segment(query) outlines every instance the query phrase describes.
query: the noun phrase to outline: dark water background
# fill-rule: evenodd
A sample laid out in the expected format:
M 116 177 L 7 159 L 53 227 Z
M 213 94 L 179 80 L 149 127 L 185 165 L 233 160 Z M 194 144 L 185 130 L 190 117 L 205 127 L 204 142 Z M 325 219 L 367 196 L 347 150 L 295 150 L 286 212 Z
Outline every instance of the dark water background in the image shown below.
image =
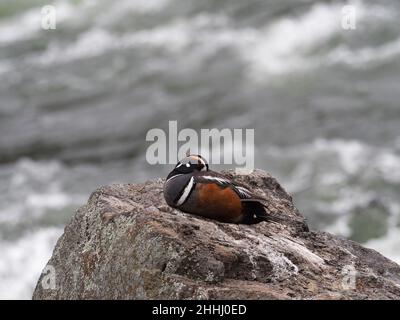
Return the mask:
M 82 204 L 96 187 L 115 182 L 137 182 L 167 174 L 170 166 L 149 166 L 145 160 L 147 130 L 157 127 L 167 129 L 169 120 L 177 120 L 179 128 L 255 128 L 256 167 L 270 171 L 293 194 L 295 202 L 312 227 L 340 234 L 374 248 L 396 261 L 400 262 L 400 1 L 368 1 L 228 0 L 157 0 L 83 1 L 2 0 L 0 6 L 0 298 L 29 298 L 35 282 L 64 226 L 75 208 Z M 57 30 L 42 30 L 40 26 L 41 6 L 53 3 L 57 10 Z M 356 30 L 344 30 L 341 25 L 343 5 L 355 7 Z

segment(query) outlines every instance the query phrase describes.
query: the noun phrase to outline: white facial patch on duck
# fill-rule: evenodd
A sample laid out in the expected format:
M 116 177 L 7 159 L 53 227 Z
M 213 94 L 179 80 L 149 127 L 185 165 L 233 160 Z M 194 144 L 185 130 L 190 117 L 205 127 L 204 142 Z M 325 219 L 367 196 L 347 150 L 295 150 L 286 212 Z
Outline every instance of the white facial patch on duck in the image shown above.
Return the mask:
M 202 167 L 200 171 L 207 171 L 207 164 L 204 159 L 201 158 L 203 157 L 196 155 L 192 155 L 188 157 L 191 159 L 192 159 L 197 162 L 200 167 L 201 164 L 201 168 Z
M 190 155 L 192 156 L 188 157 L 196 161 L 200 164 L 201 163 L 202 165 L 206 165 L 205 161 L 199 156 L 195 155 Z

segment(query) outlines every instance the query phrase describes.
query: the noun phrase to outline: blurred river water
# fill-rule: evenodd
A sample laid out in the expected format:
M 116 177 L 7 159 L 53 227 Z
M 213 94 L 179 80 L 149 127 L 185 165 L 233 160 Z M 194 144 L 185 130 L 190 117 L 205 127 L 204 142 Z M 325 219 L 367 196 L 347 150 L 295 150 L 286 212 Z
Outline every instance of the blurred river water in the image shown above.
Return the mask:
M 273 174 L 293 196 L 296 205 L 307 218 L 311 227 L 342 235 L 374 249 L 400 263 L 400 2 L 393 0 L 374 1 L 248 0 L 119 0 L 2 0 L 0 7 L 0 298 L 30 298 L 36 281 L 65 225 L 77 207 L 83 204 L 95 187 L 116 182 L 137 182 L 168 174 L 170 165 L 151 166 L 145 160 L 147 131 L 153 128 L 168 129 L 168 120 L 177 120 L 180 128 L 250 128 L 255 130 L 255 166 Z M 56 30 L 41 29 L 42 6 L 51 4 L 56 8 Z M 350 5 L 356 15 L 356 30 L 346 30 L 341 23 L 344 5 Z

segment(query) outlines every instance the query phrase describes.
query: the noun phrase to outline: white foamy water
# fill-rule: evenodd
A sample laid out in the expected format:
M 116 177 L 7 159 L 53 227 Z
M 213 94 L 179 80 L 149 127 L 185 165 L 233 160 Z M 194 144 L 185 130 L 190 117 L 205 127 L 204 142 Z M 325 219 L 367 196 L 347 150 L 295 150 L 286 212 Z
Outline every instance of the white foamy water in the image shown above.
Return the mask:
M 68 221 L 75 208 L 84 202 L 87 195 L 76 194 L 65 190 L 63 175 L 67 174 L 73 175 L 72 171 L 68 173 L 68 169 L 64 167 L 57 161 L 48 161 L 38 162 L 23 158 L 13 165 L 5 168 L 0 166 L 0 174 L 2 183 L 0 190 L 0 299 L 30 299 L 35 285 L 42 270 L 50 257 L 56 241 L 62 232 L 64 224 Z
M 47 212 L 53 210 L 71 206 L 73 207 L 79 205 L 84 201 L 84 197 L 77 195 L 69 194 L 62 190 L 62 184 L 58 178 L 60 175 L 64 174 L 64 170 L 60 163 L 55 161 L 47 162 L 37 162 L 27 159 L 22 159 L 16 163 L 12 171 L 11 175 L 5 175 L 4 180 L 7 184 L 7 190 L 2 188 L 3 193 L 0 208 L 0 224 L 10 224 L 14 225 L 25 220 L 35 220 L 39 219 Z
M 385 63 L 393 59 L 397 59 L 400 54 L 400 39 L 396 39 L 395 41 L 385 44 L 376 48 L 368 48 L 370 47 L 354 50 L 352 50 L 345 46 L 340 47 L 331 52 L 327 58 L 328 63 L 337 64 L 345 64 L 351 67 L 358 68 L 365 68 L 367 65 L 371 67 L 384 62 Z
M 378 239 L 374 239 L 369 241 L 364 244 L 367 247 L 375 250 L 394 261 L 400 264 L 400 239 L 399 228 L 391 228 L 389 232 L 385 237 Z
M 42 13 L 42 7 L 38 7 L 29 10 L 23 13 L 0 22 L 0 43 L 4 43 L 25 40 L 30 38 L 39 32 L 43 31 L 41 22 L 44 15 Z M 56 10 L 57 23 L 61 23 L 77 15 L 74 7 L 69 1 L 57 1 L 51 4 Z
M 321 175 L 321 180 L 326 184 L 345 183 L 344 179 L 351 179 L 352 176 L 357 175 L 362 179 L 372 179 L 376 178 L 383 179 L 385 182 L 399 184 L 400 180 L 399 172 L 400 168 L 400 155 L 391 148 L 379 147 L 374 147 L 356 140 L 335 140 L 317 139 L 310 144 L 287 148 L 272 147 L 268 148 L 267 153 L 274 157 L 279 157 L 283 153 L 290 158 L 301 158 L 302 160 L 293 171 L 296 178 L 291 179 L 293 185 L 289 183 L 289 188 L 293 192 L 301 191 L 303 188 L 307 188 L 308 183 L 304 179 L 313 179 L 311 169 L 319 169 L 314 165 L 327 166 L 326 170 L 321 170 L 317 173 Z M 318 162 L 322 159 L 326 160 L 323 162 Z
M 145 46 L 161 47 L 172 52 L 195 50 L 201 60 L 221 49 L 229 47 L 239 52 L 244 62 L 248 64 L 250 79 L 261 79 L 267 74 L 283 74 L 295 71 L 305 71 L 316 68 L 322 65 L 341 64 L 364 68 L 368 65 L 372 66 L 397 56 L 400 48 L 398 40 L 376 47 L 367 47 L 353 50 L 346 45 L 340 45 L 322 54 L 315 54 L 314 51 L 336 37 L 351 32 L 342 28 L 341 22 L 343 3 L 317 3 L 311 6 L 310 10 L 300 16 L 277 18 L 266 22 L 262 28 L 237 28 L 227 15 L 202 13 L 189 18 L 176 18 L 154 28 L 124 33 L 110 31 L 110 27 L 120 20 L 132 18 L 126 15 L 134 13 L 141 14 L 161 11 L 170 2 L 163 0 L 148 4 L 140 2 L 122 2 L 120 7 L 112 6 L 111 11 L 96 18 L 89 29 L 81 33 L 74 43 L 64 44 L 60 42 L 52 45 L 43 53 L 38 56 L 34 55 L 28 58 L 27 63 L 56 64 L 102 55 L 112 50 L 127 50 Z M 349 1 L 344 4 L 353 6 L 357 14 L 357 22 L 360 28 L 366 24 L 371 25 L 384 19 L 395 22 L 397 18 L 388 8 L 378 5 L 370 6 L 361 1 Z M 64 14 L 62 21 L 70 19 L 81 20 L 86 17 L 91 17 L 92 9 L 89 2 L 84 2 L 87 6 L 80 8 L 83 12 L 72 14 L 72 8 L 65 3 L 56 4 Z M 3 32 L 11 39 L 15 36 L 10 32 Z M 33 11 L 27 16 L 38 14 Z M 26 28 L 32 32 L 36 28 Z M 20 20 L 14 23 L 21 25 Z M 13 23 L 9 27 L 14 30 Z M 36 26 L 37 22 L 31 23 Z
M 303 70 L 314 66 L 315 62 L 307 58 L 310 53 L 310 51 L 336 34 L 341 31 L 340 20 L 341 4 L 332 4 L 314 4 L 309 11 L 300 17 L 279 19 L 273 22 L 269 25 L 257 36 L 257 40 L 251 48 L 243 48 L 243 54 L 251 61 L 252 72 L 257 74 L 261 71 L 269 73 L 285 73 L 294 70 Z
M 1 254 L 0 263 L 0 299 L 31 299 L 34 287 L 45 265 L 50 257 L 55 244 L 57 240 L 62 233 L 62 228 L 43 228 L 36 231 L 29 232 L 18 240 L 8 241 L 4 241 L 0 240 L 0 250 Z

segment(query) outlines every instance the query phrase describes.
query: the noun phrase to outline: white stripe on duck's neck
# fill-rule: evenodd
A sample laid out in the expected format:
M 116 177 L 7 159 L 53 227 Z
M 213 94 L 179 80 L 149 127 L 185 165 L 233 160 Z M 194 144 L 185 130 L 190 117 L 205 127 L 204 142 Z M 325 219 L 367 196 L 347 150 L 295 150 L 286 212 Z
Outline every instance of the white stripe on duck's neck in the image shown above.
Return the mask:
M 187 199 L 189 195 L 195 184 L 194 183 L 194 177 L 191 177 L 184 189 L 184 190 L 181 196 L 178 200 L 176 204 L 179 206 L 183 204 Z

